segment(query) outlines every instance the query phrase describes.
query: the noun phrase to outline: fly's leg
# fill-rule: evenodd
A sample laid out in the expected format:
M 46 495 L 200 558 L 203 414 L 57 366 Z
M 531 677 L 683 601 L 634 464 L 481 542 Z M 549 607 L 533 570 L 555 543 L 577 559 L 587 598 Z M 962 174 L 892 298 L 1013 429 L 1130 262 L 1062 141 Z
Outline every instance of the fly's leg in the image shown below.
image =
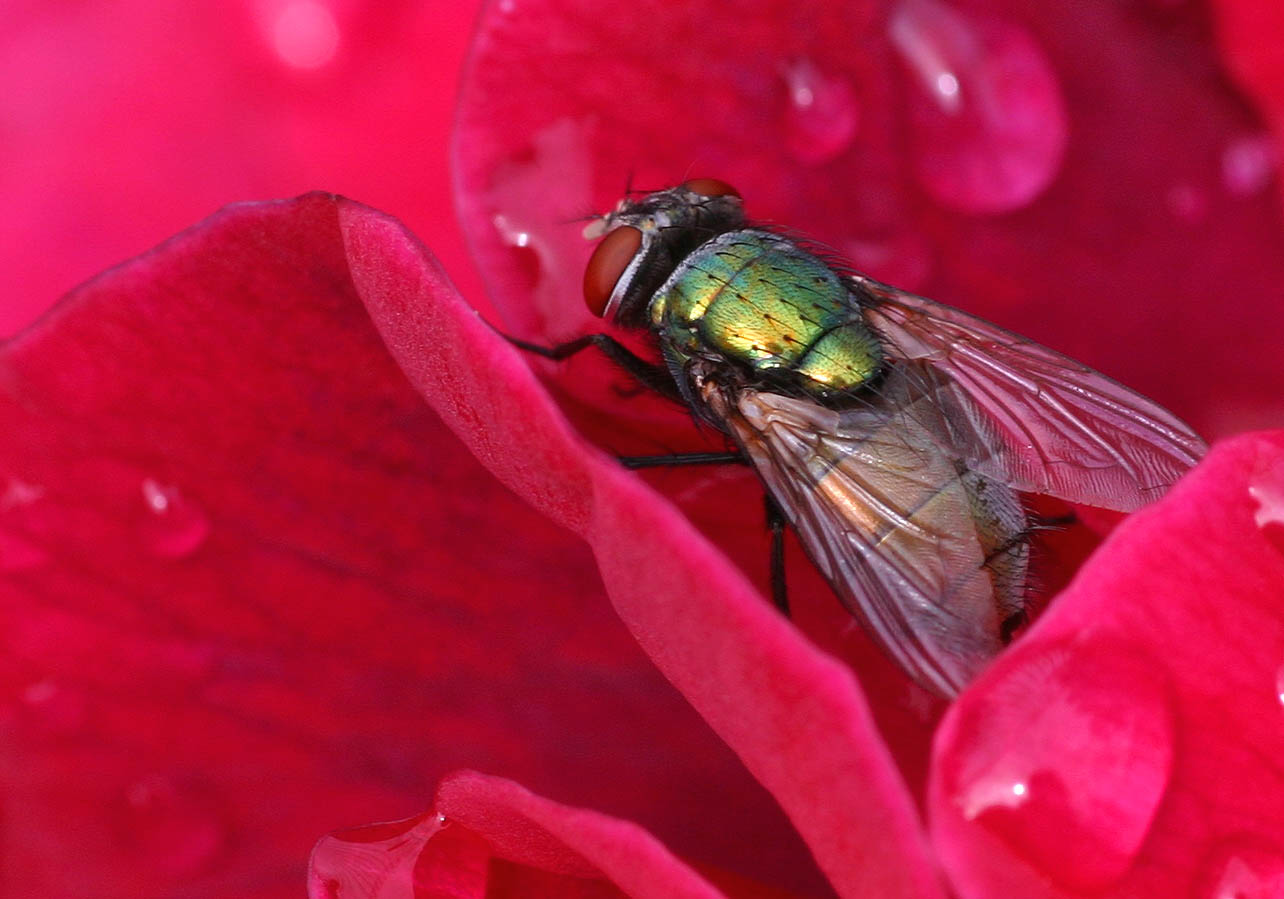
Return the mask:
M 662 365 L 651 362 L 638 356 L 610 335 L 596 332 L 552 347 L 548 347 L 504 335 L 509 342 L 518 348 L 555 361 L 564 360 L 590 347 L 595 347 L 644 386 L 670 399 L 680 402 L 685 402 L 668 370 Z
M 784 542 L 786 518 L 770 493 L 764 493 L 764 500 L 767 523 L 771 536 L 770 565 L 770 577 L 773 603 L 786 617 L 790 617 L 785 569 Z
M 699 453 L 682 453 L 642 456 L 626 456 L 618 457 L 618 461 L 626 468 L 633 470 L 658 467 L 674 467 L 694 465 L 748 464 L 745 458 L 740 452 L 701 452 Z

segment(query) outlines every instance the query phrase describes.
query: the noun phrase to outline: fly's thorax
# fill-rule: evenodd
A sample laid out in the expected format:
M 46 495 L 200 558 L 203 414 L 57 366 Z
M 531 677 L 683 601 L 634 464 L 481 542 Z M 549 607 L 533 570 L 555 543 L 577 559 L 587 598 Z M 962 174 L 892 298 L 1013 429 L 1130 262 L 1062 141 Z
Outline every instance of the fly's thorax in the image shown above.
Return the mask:
M 860 305 L 842 277 L 818 257 L 783 236 L 765 231 L 745 229 L 723 233 L 692 250 L 654 294 L 649 309 L 650 322 L 670 351 L 683 358 L 714 355 L 738 364 L 770 381 L 818 398 L 842 395 L 871 382 L 883 363 L 882 345 L 865 323 Z

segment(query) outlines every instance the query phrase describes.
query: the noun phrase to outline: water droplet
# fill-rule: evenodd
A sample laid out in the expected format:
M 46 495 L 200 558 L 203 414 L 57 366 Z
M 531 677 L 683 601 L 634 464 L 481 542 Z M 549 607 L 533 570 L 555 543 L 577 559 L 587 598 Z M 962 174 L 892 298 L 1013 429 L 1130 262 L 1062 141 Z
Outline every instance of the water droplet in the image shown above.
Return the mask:
M 206 539 L 210 530 L 209 520 L 199 505 L 182 494 L 176 487 L 146 477 L 141 484 L 144 513 L 140 526 L 140 535 L 146 548 L 156 555 L 168 558 L 181 558 L 194 552 Z
M 1269 134 L 1240 136 L 1229 142 L 1223 151 L 1222 162 L 1222 180 L 1227 190 L 1234 195 L 1246 196 L 1258 193 L 1270 183 L 1278 165 L 1278 156 L 1273 137 Z
M 859 125 L 859 104 L 851 84 L 845 78 L 828 76 L 809 60 L 801 59 L 789 65 L 784 72 L 788 97 L 788 105 L 785 123 L 786 148 L 800 161 L 813 164 L 825 162 L 838 156 L 850 145 Z
M 333 12 L 326 5 L 308 0 L 298 0 L 282 6 L 272 19 L 271 40 L 273 48 L 282 62 L 295 69 L 312 70 L 322 67 L 333 59 L 339 46 L 340 32 Z
M 1284 706 L 1284 664 L 1277 671 L 1276 675 L 1275 688 L 1276 696 L 1280 703 Z
M 28 685 L 21 693 L 21 701 L 24 712 L 24 723 L 39 730 L 43 735 L 66 736 L 74 734 L 82 730 L 87 719 L 88 703 L 83 693 L 63 686 L 51 679 L 44 679 Z
M 1276 461 L 1265 456 L 1258 461 L 1250 478 L 1247 489 L 1253 508 L 1253 519 L 1256 526 L 1276 550 L 1284 552 L 1284 472 Z
M 1207 863 L 1202 866 L 1203 895 L 1210 899 L 1276 899 L 1284 895 L 1284 860 L 1278 848 L 1262 838 L 1250 834 L 1226 840 L 1209 853 Z
M 1205 219 L 1208 213 L 1209 203 L 1206 193 L 1198 187 L 1188 183 L 1180 183 L 1170 187 L 1166 195 L 1166 203 L 1171 213 L 1180 220 L 1188 224 L 1197 224 Z
M 1009 667 L 1005 679 L 989 681 L 970 703 L 967 693 L 951 713 L 956 717 L 941 755 L 946 786 L 962 818 L 997 835 L 1053 881 L 1073 889 L 1096 890 L 1111 884 L 1129 869 L 1147 833 L 1167 786 L 1173 759 L 1173 725 L 1167 685 L 1162 674 L 1132 646 L 1095 642 L 1089 646 L 1070 643 L 1042 648 L 1021 667 Z
M 533 137 L 529 158 L 499 165 L 493 170 L 491 185 L 484 198 L 487 213 L 507 251 L 487 260 L 486 275 L 496 301 L 513 329 L 526 334 L 571 332 L 582 325 L 586 312 L 581 312 L 579 304 L 566 304 L 566 297 L 579 295 L 582 266 L 590 247 L 568 223 L 582 217 L 591 207 L 587 174 L 593 167 L 588 155 L 587 125 L 565 118 L 549 125 Z
M 423 876 L 425 859 L 420 858 L 427 846 L 439 844 L 442 834 L 463 828 L 447 828 L 445 817 L 429 812 L 413 818 L 338 831 L 321 839 L 314 848 L 310 860 L 308 877 L 312 895 L 322 895 L 336 899 L 347 896 L 368 896 L 373 894 L 371 885 L 378 884 L 378 895 L 412 895 L 415 882 L 432 882 Z M 470 873 L 465 867 L 452 873 L 462 878 Z
M 889 18 L 889 34 L 918 88 L 909 92 L 909 115 L 916 176 L 925 189 L 940 203 L 970 214 L 997 213 L 1021 208 L 1036 199 L 1052 181 L 1061 166 L 1068 134 L 1067 115 L 1061 89 L 1048 57 L 1026 29 L 995 17 L 963 12 L 940 0 L 900 0 Z
M 221 852 L 227 840 L 226 826 L 210 797 L 194 787 L 183 786 L 163 776 L 152 776 L 134 783 L 126 790 L 122 818 L 122 838 L 143 864 L 173 875 L 191 875 L 201 870 Z
M 44 488 L 11 477 L 0 495 L 0 571 L 16 572 L 32 570 L 46 564 L 50 557 L 37 538 L 40 529 L 33 514 L 39 511 L 38 506 L 44 495 Z

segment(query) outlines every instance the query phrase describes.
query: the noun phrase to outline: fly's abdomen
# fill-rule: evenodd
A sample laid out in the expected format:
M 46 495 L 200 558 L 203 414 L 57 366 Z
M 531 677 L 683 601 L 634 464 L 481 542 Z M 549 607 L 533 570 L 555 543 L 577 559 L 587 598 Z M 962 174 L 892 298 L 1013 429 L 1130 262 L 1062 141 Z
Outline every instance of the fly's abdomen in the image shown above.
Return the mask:
M 820 259 L 785 238 L 768 232 L 744 230 L 726 233 L 706 243 L 686 257 L 656 295 L 651 307 L 652 321 L 673 348 L 687 356 L 714 353 L 747 366 L 757 373 L 793 380 L 803 391 L 820 396 L 841 393 L 862 386 L 877 372 L 882 360 L 881 344 L 865 324 L 859 306 L 840 277 Z

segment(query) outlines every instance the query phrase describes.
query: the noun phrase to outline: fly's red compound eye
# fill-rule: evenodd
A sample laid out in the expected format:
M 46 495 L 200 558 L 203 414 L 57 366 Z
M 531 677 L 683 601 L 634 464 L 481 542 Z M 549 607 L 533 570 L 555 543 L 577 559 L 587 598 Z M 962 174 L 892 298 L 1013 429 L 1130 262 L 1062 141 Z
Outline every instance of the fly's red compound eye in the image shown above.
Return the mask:
M 628 226 L 620 226 L 608 233 L 597 246 L 590 259 L 585 271 L 583 289 L 586 305 L 595 316 L 602 317 L 617 283 L 640 248 L 642 237 L 641 230 Z
M 740 194 L 734 187 L 727 183 L 718 179 L 708 178 L 688 180 L 683 186 L 688 190 L 706 197 L 733 196 L 739 198 Z

